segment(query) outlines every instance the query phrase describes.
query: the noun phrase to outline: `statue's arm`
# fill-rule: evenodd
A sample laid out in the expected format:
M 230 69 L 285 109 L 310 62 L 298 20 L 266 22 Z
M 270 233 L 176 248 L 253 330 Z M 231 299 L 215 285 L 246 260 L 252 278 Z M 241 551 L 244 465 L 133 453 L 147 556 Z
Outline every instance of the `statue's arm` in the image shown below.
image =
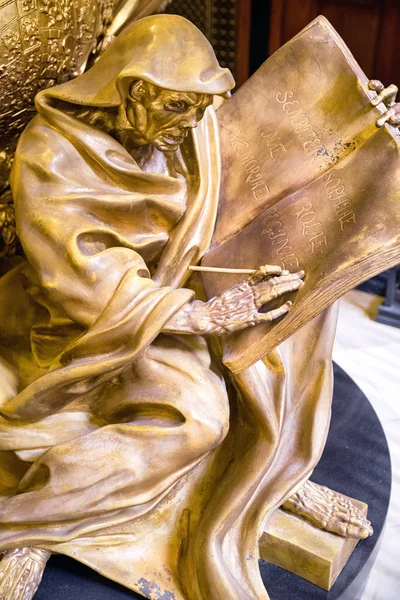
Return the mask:
M 221 335 L 229 332 L 233 332 L 262 323 L 271 321 L 287 313 L 290 309 L 292 302 L 288 301 L 281 306 L 264 312 L 258 312 L 263 307 L 267 307 L 270 302 L 283 295 L 298 290 L 303 284 L 304 271 L 292 274 L 287 271 L 283 271 L 279 266 L 263 266 L 247 279 L 206 302 L 195 300 L 187 304 L 170 319 L 164 327 L 164 331 L 176 333 Z

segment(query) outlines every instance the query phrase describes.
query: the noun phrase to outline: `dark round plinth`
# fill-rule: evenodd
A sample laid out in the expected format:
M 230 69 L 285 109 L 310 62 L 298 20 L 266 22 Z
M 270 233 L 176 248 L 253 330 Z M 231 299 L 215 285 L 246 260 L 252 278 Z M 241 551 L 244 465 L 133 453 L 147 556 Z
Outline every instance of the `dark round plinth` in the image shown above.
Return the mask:
M 313 475 L 312 480 L 365 502 L 369 505 L 369 516 L 374 528 L 374 536 L 359 543 L 337 581 L 329 593 L 294 575 L 260 560 L 261 573 L 268 590 L 271 600 L 355 600 L 361 600 L 366 580 L 373 563 L 386 517 L 390 497 L 391 479 L 391 467 L 387 442 L 378 418 L 366 397 L 350 378 L 339 367 L 335 366 L 335 384 L 331 427 L 323 457 Z M 140 600 L 142 597 L 102 577 L 90 569 L 66 557 L 54 556 L 50 560 L 45 572 L 42 583 L 34 600 L 69 600 L 82 597 L 86 600 Z

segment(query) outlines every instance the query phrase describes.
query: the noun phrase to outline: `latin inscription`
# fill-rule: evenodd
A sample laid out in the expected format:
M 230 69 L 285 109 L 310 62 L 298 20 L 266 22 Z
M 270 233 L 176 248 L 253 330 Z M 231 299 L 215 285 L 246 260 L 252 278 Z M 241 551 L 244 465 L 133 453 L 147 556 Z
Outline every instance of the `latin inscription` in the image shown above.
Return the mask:
M 260 202 L 266 197 L 270 195 L 270 190 L 261 172 L 261 168 L 251 149 L 248 141 L 241 135 L 241 131 L 239 130 L 229 136 L 230 143 L 235 153 L 244 167 L 246 184 L 250 189 L 255 199 Z
M 299 269 L 300 267 L 299 260 L 294 251 L 293 247 L 290 243 L 289 238 L 284 228 L 282 219 L 277 211 L 272 210 L 265 215 L 262 221 L 263 229 L 262 234 L 267 236 L 275 250 L 275 255 L 284 269 L 291 270 Z
M 301 144 L 304 151 L 314 160 L 322 156 L 328 155 L 328 152 L 321 142 L 319 134 L 315 131 L 308 117 L 304 112 L 299 100 L 295 99 L 293 91 L 288 90 L 284 92 L 278 92 L 275 97 L 278 103 L 282 105 L 282 110 L 289 118 L 295 132 Z
M 304 204 L 302 204 L 296 214 L 297 220 L 301 227 L 303 237 L 308 240 L 311 246 L 312 253 L 317 256 L 324 254 L 328 247 L 327 238 L 322 228 L 322 225 L 318 218 L 318 214 L 314 209 L 312 203 L 306 199 L 304 199 Z
M 275 161 L 277 155 L 279 159 L 279 157 L 283 152 L 287 152 L 287 150 L 282 142 L 278 132 L 273 132 L 268 134 L 264 132 L 261 132 L 261 137 L 265 138 L 266 146 L 268 149 L 271 158 Z
M 342 231 L 345 231 L 345 228 L 350 225 L 356 223 L 356 215 L 351 201 L 346 191 L 345 185 L 343 183 L 341 178 L 331 171 L 323 177 L 324 187 L 328 195 L 328 199 L 332 204 L 334 210 L 338 218 L 340 226 Z

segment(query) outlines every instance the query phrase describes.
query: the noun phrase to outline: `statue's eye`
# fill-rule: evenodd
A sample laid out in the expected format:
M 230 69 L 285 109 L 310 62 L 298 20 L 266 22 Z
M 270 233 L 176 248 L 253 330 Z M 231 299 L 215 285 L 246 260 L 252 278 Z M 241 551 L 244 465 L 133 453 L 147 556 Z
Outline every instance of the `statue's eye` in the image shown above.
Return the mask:
M 173 112 L 185 112 L 188 108 L 188 104 L 184 101 L 168 101 L 164 106 L 165 110 L 167 110 Z

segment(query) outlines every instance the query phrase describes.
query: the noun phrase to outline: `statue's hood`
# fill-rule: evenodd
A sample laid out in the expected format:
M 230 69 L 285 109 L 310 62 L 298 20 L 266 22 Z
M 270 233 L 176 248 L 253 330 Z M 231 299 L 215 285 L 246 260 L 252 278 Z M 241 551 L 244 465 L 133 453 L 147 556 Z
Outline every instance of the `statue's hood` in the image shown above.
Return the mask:
M 135 22 L 119 35 L 91 69 L 76 79 L 43 91 L 37 95 L 36 102 L 39 106 L 48 99 L 53 98 L 81 105 L 103 107 L 120 105 L 124 102 L 128 94 L 129 85 L 132 80 L 139 78 L 166 89 L 215 95 L 225 95 L 235 84 L 232 74 L 228 69 L 220 67 L 211 44 L 195 25 L 183 17 L 172 15 L 160 14 L 147 17 Z

